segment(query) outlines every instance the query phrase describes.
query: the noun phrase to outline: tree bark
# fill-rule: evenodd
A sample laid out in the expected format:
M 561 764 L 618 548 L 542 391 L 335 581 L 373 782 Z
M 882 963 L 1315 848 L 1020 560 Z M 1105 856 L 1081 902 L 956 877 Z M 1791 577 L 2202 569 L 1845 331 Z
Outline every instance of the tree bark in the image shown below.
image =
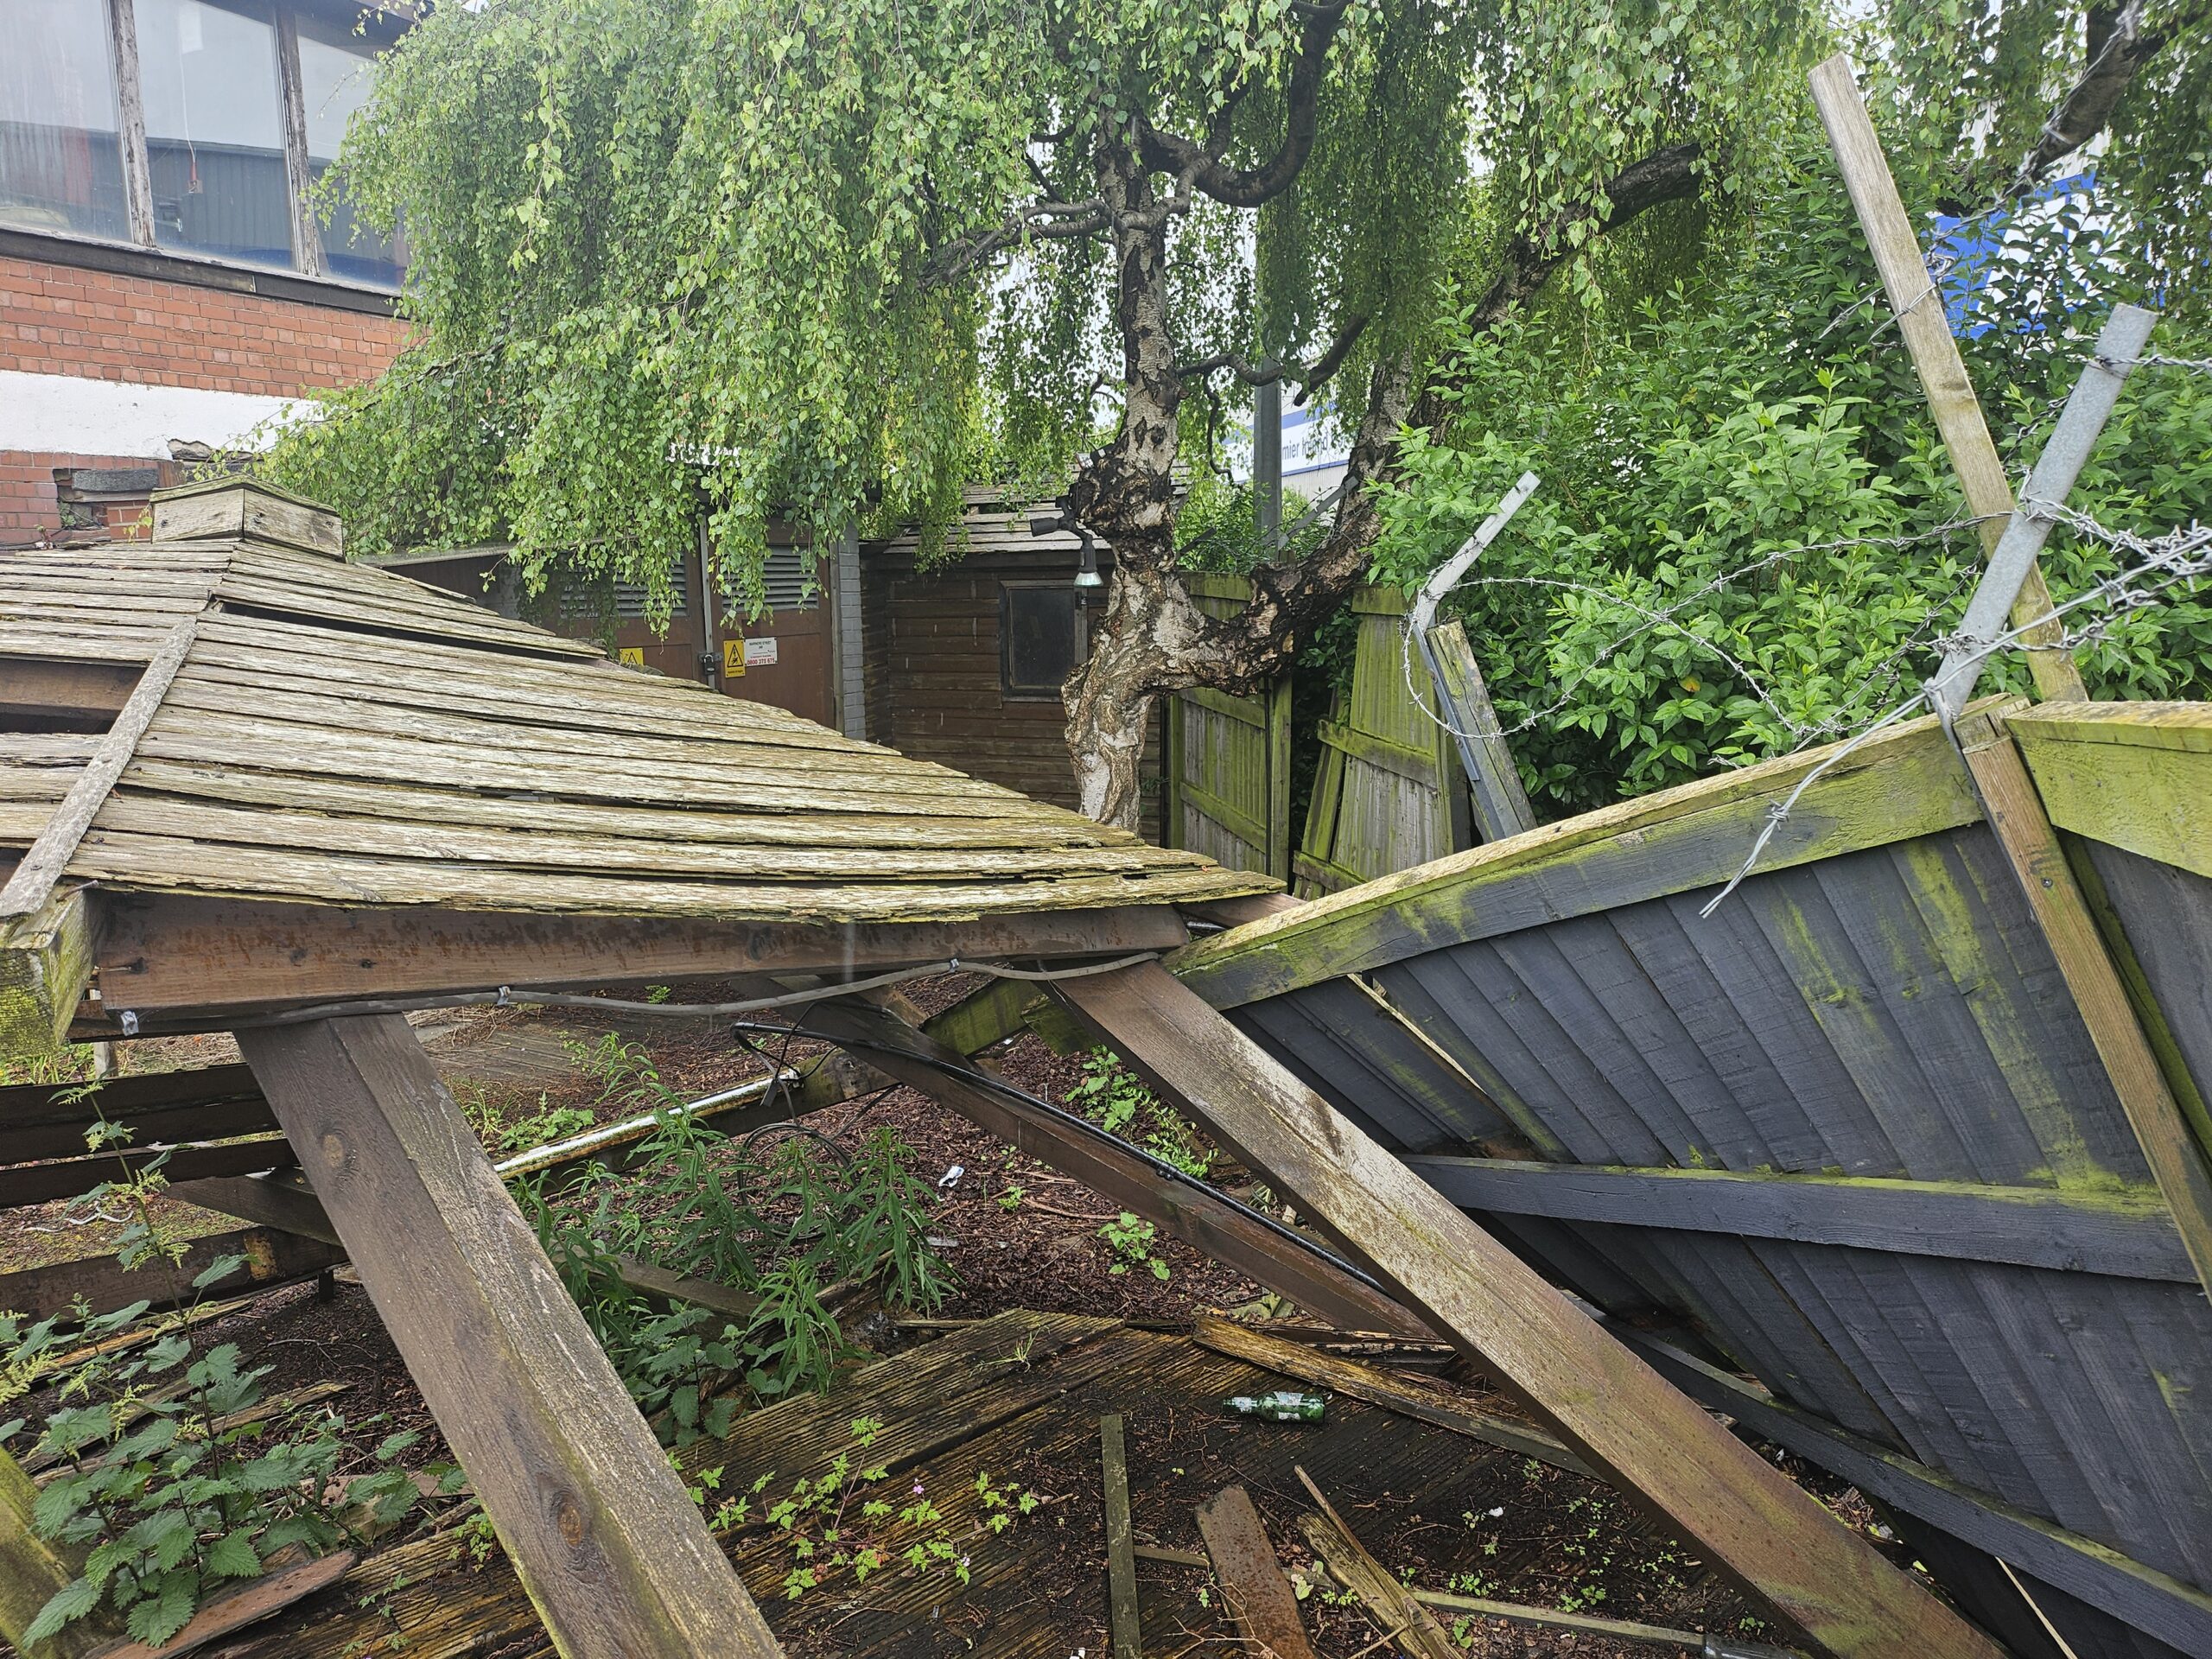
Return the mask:
M 1141 764 L 1152 707 L 1160 696 L 1199 685 L 1247 695 L 1287 668 L 1302 642 L 1348 599 L 1364 575 L 1381 520 L 1369 486 L 1395 467 L 1400 433 L 1408 423 L 1434 429 L 1448 416 L 1448 405 L 1433 383 L 1414 401 L 1418 365 L 1408 353 L 1382 362 L 1373 372 L 1333 524 L 1319 549 L 1301 563 L 1255 572 L 1252 602 L 1238 615 L 1216 620 L 1198 610 L 1174 570 L 1176 423 L 1183 389 L 1168 319 L 1166 224 L 1193 186 L 1219 195 L 1194 158 L 1167 147 L 1143 127 L 1102 142 L 1096 165 L 1116 266 L 1116 315 L 1123 350 L 1123 418 L 1112 442 L 1083 461 L 1065 501 L 1068 516 L 1113 547 L 1115 569 L 1104 620 L 1086 660 L 1062 690 L 1080 810 L 1098 821 L 1135 831 L 1140 823 Z M 1580 219 L 1615 226 L 1664 201 L 1688 198 L 1698 188 L 1700 149 L 1694 143 L 1669 147 L 1632 164 L 1608 183 L 1600 202 L 1575 207 L 1514 240 L 1472 319 L 1478 333 L 1490 328 L 1532 299 L 1567 253 L 1569 228 Z M 1178 198 L 1162 200 L 1153 187 L 1154 169 L 1179 161 Z M 1328 35 L 1316 29 L 1306 55 L 1317 65 Z M 1287 149 L 1303 155 L 1294 106 Z M 1281 156 L 1265 169 L 1275 188 Z

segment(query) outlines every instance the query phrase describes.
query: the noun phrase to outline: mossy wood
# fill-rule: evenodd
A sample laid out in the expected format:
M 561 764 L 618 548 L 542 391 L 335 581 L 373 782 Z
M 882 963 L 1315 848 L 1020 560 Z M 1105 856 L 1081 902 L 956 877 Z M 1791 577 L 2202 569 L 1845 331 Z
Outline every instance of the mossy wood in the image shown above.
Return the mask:
M 1357 629 L 1352 687 L 1320 732 L 1323 750 L 1294 866 L 1300 896 L 1335 892 L 1438 857 L 1471 842 L 1469 797 L 1456 746 L 1445 728 L 1417 701 L 1407 672 L 1406 597 L 1395 588 L 1365 587 L 1353 595 Z M 1427 670 L 1416 661 L 1414 684 L 1427 678 Z M 1434 707 L 1434 690 L 1424 688 L 1420 696 Z
M 1254 696 L 1240 696 L 1198 686 L 1170 696 L 1165 724 L 1162 821 L 1165 843 L 1200 852 L 1226 868 L 1262 872 L 1286 884 L 1290 877 L 1290 677 L 1285 673 Z M 1249 580 L 1231 575 L 1194 574 L 1182 579 L 1200 611 L 1224 618 L 1240 612 L 1251 598 Z
M 0 1447 L 0 1637 L 29 1659 L 81 1659 L 114 1643 L 121 1634 L 120 1622 L 110 1615 L 96 1613 L 67 1625 L 61 1633 L 32 1646 L 20 1640 L 53 1595 L 74 1580 L 82 1569 L 86 1551 L 56 1543 L 40 1535 L 31 1520 L 39 1490 L 15 1458 Z
M 2029 1649 L 2048 1644 L 2044 1615 L 2078 1651 L 2160 1651 L 2171 1620 L 2128 1585 L 2212 1588 L 2212 1315 L 2188 1248 L 2212 1055 L 2212 879 L 2201 873 L 2196 766 L 2212 747 L 2212 717 L 2198 706 L 1989 702 L 1961 718 L 1974 770 L 1931 721 L 1902 727 L 1853 752 L 1809 785 L 1745 882 L 1708 918 L 1704 906 L 1740 865 L 1773 806 L 1834 752 L 1817 750 L 1605 809 L 1248 924 L 1176 952 L 1170 966 L 1353 1122 L 1441 1186 L 1527 1262 L 1624 1319 L 1674 1319 L 1698 1332 L 1707 1361 L 1754 1374 L 1781 1407 L 1917 1471 L 1891 1484 L 1924 1560 L 1975 1618 Z M 2026 1517 L 2066 1548 L 2016 1548 L 2025 1534 L 1987 1516 Z

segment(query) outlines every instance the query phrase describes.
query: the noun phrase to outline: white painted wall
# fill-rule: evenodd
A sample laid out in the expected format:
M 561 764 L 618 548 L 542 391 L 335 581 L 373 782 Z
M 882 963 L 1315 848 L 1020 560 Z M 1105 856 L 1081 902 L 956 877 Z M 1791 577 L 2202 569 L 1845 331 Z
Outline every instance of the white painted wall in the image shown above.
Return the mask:
M 266 440 L 251 441 L 254 429 L 272 418 L 311 416 L 316 406 L 309 400 L 192 388 L 151 386 L 63 375 L 0 371 L 0 450 L 166 460 L 171 438 L 199 442 L 219 447 L 264 447 Z

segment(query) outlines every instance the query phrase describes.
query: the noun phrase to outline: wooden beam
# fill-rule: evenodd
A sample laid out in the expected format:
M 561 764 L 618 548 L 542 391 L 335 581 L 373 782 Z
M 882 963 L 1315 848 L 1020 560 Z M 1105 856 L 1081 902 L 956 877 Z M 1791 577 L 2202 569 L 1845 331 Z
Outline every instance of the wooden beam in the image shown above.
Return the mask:
M 1695 1541 L 1723 1570 L 1824 1652 L 1859 1659 L 1997 1658 L 1996 1646 L 1872 1548 L 1601 1330 L 1584 1312 L 1299 1080 L 1160 963 L 1056 983 L 1055 991 L 1177 1107 L 1193 1115 L 1249 1165 L 1351 1241 L 1409 1301 L 1580 1455 L 1679 1534 Z
M 1100 1417 L 1105 1535 L 1108 1557 L 1109 1641 L 1112 1659 L 1141 1659 L 1141 1637 L 1122 1417 L 1116 1413 Z
M 1616 1326 L 1618 1335 L 1672 1382 L 1710 1408 L 1734 1418 L 1746 1429 L 1849 1481 L 1867 1495 L 2126 1622 L 2183 1653 L 2212 1653 L 2212 1595 L 2134 1560 L 2117 1551 L 2018 1510 L 1920 1463 L 1776 1399 L 1758 1385 L 1728 1374 L 1647 1333 Z
M 277 1127 L 249 1067 L 235 1064 L 106 1078 L 90 1096 L 79 1085 L 21 1084 L 0 1087 L 0 1164 L 73 1156 L 86 1151 L 85 1130 L 96 1121 L 129 1127 L 133 1132 L 132 1144 L 172 1143 L 267 1132 Z
M 2049 817 L 2059 828 L 2212 879 L 2212 704 L 2166 702 L 2048 704 L 2007 713 L 2005 724 L 2019 747 Z
M 1887 296 L 1971 512 L 1983 519 L 1978 530 L 1986 555 L 1994 552 L 2014 509 L 2010 480 L 1989 433 L 1951 332 L 1942 296 L 1928 268 L 1855 81 L 1848 56 L 1838 53 L 1809 73 L 1814 97 Z M 2085 694 L 2078 669 L 2058 642 L 2063 629 L 2050 619 L 2025 636 L 2031 671 L 2039 696 L 2050 700 L 2078 699 Z M 2027 627 L 2051 616 L 2052 603 L 2040 570 L 2031 566 L 2011 613 L 2015 627 Z
M 309 1178 L 423 1397 L 467 1475 L 558 1652 L 573 1659 L 777 1655 L 780 1650 L 404 1020 L 391 1015 L 240 1029 L 238 1040 L 289 1137 L 306 1151 Z
M 1235 1007 L 1350 973 L 1362 972 L 1452 943 L 1483 938 L 1723 882 L 1741 867 L 1745 849 L 1769 817 L 1769 809 L 1833 752 L 1825 746 L 1626 801 L 1325 896 L 1185 946 L 1171 962 L 1178 976 L 1219 1007 Z M 1982 815 L 1968 775 L 1936 721 L 1930 717 L 1906 723 L 1866 743 L 1811 784 L 1760 858 L 1762 874 L 1973 823 Z
M 315 1276 L 344 1258 L 326 1245 L 287 1231 L 257 1227 L 193 1238 L 181 1263 L 162 1258 L 127 1271 L 111 1254 L 78 1259 L 0 1274 L 0 1309 L 14 1310 L 34 1319 L 66 1314 L 80 1297 L 96 1311 L 108 1311 L 142 1300 L 161 1308 L 190 1302 L 200 1294 L 191 1281 L 220 1256 L 240 1254 L 247 1259 L 241 1271 L 210 1288 L 209 1294 L 228 1298 L 252 1289 L 269 1288 Z
M 85 1037 L 121 1035 L 116 1019 L 123 1009 L 138 1013 L 144 1029 L 213 1029 L 273 1008 L 362 998 L 401 998 L 499 987 L 647 984 L 741 973 L 834 973 L 922 964 L 947 959 L 1057 958 L 1171 949 L 1189 937 L 1173 906 L 1035 912 L 960 923 L 898 924 L 856 928 L 436 909 L 357 909 L 142 893 L 101 895 L 106 927 L 99 957 L 104 1023 L 82 1027 Z
M 162 1147 L 148 1145 L 121 1146 L 71 1159 L 0 1168 L 0 1211 L 79 1197 L 107 1182 L 122 1179 L 126 1168 L 136 1172 L 161 1157 L 162 1177 L 173 1182 L 187 1182 L 200 1177 L 234 1176 L 292 1165 L 298 1161 L 288 1142 L 280 1135 L 214 1144 Z
M 1462 623 L 1453 620 L 1430 630 L 1426 641 L 1437 694 L 1452 724 L 1470 787 L 1473 818 L 1484 842 L 1497 842 L 1536 827 L 1536 820 Z
M 848 1046 L 880 1070 L 962 1115 L 1022 1152 L 1092 1187 L 1218 1262 L 1236 1268 L 1296 1306 L 1344 1328 L 1426 1339 L 1433 1334 L 1416 1316 L 1311 1246 L 1264 1224 L 1260 1218 L 1198 1182 L 1178 1182 L 1103 1133 L 1091 1133 L 944 1069 L 965 1065 L 964 1058 L 885 1012 L 843 1001 L 819 1006 L 806 1018 L 805 1033 Z
M 1231 1485 L 1197 1508 L 1197 1523 L 1215 1576 L 1245 1635 L 1263 1659 L 1314 1659 L 1294 1595 L 1250 1497 L 1243 1487 Z
M 0 1058 L 41 1057 L 54 1052 L 67 1039 L 94 974 L 98 924 L 83 887 L 72 886 L 50 893 L 40 909 L 0 924 Z
M 1963 753 L 1981 796 L 1990 826 L 2012 867 L 2165 1201 L 2202 1283 L 2212 1287 L 2212 1173 L 2169 1084 L 2027 770 L 1998 709 L 1962 719 L 1958 730 Z
M 2110 1193 L 2082 1190 L 1658 1167 L 1615 1167 L 1426 1154 L 1403 1154 L 1402 1160 L 1462 1209 L 1500 1214 L 1743 1236 L 2191 1284 L 2198 1282 L 2195 1268 L 2163 1198 L 2148 1187 Z
M 25 658 L 0 658 L 0 716 L 16 723 L 103 733 L 123 708 L 144 671 L 140 664 L 115 662 L 69 661 Z
M 209 1178 L 176 1184 L 168 1195 L 194 1205 L 302 1237 L 315 1240 L 343 1251 L 340 1236 L 303 1175 L 296 1169 L 262 1174 Z
M 34 1645 L 23 1643 L 22 1636 L 53 1595 L 79 1576 L 87 1549 L 67 1546 L 41 1537 L 31 1522 L 39 1489 L 11 1454 L 0 1448 L 0 1637 L 29 1659 L 80 1659 L 114 1643 L 122 1634 L 121 1622 L 107 1612 L 98 1612 L 67 1625 L 61 1633 Z

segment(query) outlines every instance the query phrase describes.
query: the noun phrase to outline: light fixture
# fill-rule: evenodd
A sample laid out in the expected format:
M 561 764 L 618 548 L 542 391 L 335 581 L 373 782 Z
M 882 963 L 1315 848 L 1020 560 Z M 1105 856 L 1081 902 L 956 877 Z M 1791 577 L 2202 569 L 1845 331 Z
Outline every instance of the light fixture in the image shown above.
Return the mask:
M 1077 532 L 1081 539 L 1077 567 L 1072 584 L 1080 590 L 1097 589 L 1105 586 L 1099 570 L 1095 541 L 1088 531 L 1077 525 Z

